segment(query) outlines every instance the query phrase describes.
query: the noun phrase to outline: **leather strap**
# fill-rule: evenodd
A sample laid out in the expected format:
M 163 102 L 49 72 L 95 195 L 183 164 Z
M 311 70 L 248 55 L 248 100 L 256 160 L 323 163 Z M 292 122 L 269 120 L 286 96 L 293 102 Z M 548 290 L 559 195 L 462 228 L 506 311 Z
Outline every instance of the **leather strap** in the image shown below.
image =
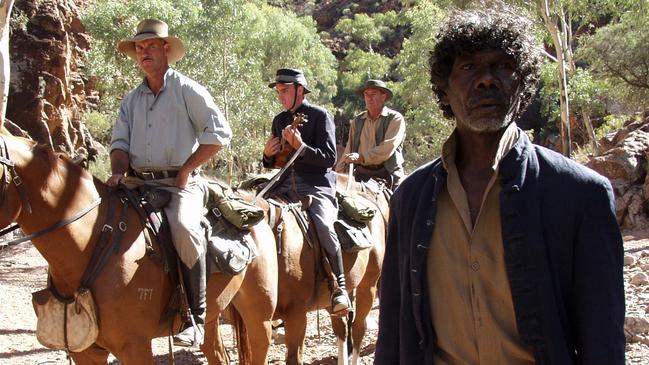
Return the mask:
M 178 174 L 178 170 L 161 170 L 157 171 L 134 171 L 134 175 L 146 181 L 151 180 L 155 180 L 167 178 L 175 178 Z
M 60 221 L 57 223 L 33 234 L 28 235 L 24 237 L 5 242 L 6 245 L 12 245 L 28 241 L 63 227 L 79 219 L 85 215 L 96 207 L 101 203 L 101 198 L 99 198 L 87 207 L 77 213 L 71 218 Z M 14 230 L 12 225 L 11 229 L 6 230 L 7 232 L 2 231 L 3 234 Z

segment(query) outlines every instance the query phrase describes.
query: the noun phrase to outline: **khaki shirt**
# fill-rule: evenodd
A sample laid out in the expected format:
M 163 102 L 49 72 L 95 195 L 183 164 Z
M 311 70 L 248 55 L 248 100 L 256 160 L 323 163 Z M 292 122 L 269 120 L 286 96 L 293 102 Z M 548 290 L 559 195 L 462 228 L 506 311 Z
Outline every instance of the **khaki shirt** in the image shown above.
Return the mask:
M 497 364 L 520 365 L 535 364 L 531 349 L 522 343 L 518 333 L 510 288 L 505 266 L 500 216 L 498 165 L 503 156 L 511 149 L 518 139 L 518 130 L 513 122 L 503 134 L 493 166 L 494 173 L 485 191 L 481 208 L 474 225 L 472 224 L 468 201 L 455 164 L 456 134 L 452 134 L 443 147 L 442 160 L 448 173 L 447 181 L 438 198 L 436 224 L 427 258 L 427 275 L 430 297 L 431 311 L 436 337 L 435 364 Z
M 232 133 L 230 126 L 206 89 L 193 80 L 170 68 L 165 73 L 163 86 L 156 97 L 145 81 L 127 95 L 122 101 L 117 119 L 113 128 L 110 150 L 119 149 L 128 153 L 131 167 L 137 170 L 163 170 L 180 168 L 198 147 L 201 144 L 227 145 L 230 141 Z
M 395 112 L 396 116 L 391 120 L 387 129 L 384 140 L 377 145 L 376 140 L 376 130 L 380 117 L 387 116 L 390 109 L 384 106 L 378 119 L 371 119 L 367 110 L 364 114 L 365 121 L 361 133 L 359 144 L 359 155 L 363 157 L 363 165 L 378 165 L 382 164 L 392 156 L 404 139 L 406 126 L 403 116 L 399 113 Z M 345 166 L 341 158 L 336 165 L 336 171 L 344 172 Z M 352 144 L 350 140 L 345 147 L 344 154 L 351 153 Z M 355 135 L 355 123 L 351 123 L 349 132 L 349 136 Z

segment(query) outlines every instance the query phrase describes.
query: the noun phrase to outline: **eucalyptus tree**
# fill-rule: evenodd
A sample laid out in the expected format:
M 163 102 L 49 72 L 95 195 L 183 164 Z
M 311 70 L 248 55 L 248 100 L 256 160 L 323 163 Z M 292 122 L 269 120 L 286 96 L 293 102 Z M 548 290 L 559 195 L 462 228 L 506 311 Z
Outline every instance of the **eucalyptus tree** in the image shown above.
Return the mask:
M 404 42 L 402 50 L 396 58 L 397 65 L 396 72 L 398 76 L 402 81 L 393 85 L 395 94 L 395 103 L 404 111 L 407 127 L 404 148 L 406 164 L 406 170 L 410 171 L 415 167 L 424 163 L 439 155 L 442 143 L 450 133 L 453 127 L 453 123 L 443 117 L 437 105 L 436 98 L 432 91 L 428 66 L 428 57 L 435 44 L 435 36 L 439 25 L 446 14 L 445 10 L 432 1 L 421 1 L 411 6 L 404 14 L 411 32 Z
M 645 111 L 649 102 L 649 40 L 649 34 L 647 30 L 649 26 L 649 16 L 646 1 L 644 5 L 620 15 L 619 21 L 613 22 L 604 27 L 599 28 L 594 34 L 584 38 L 576 55 L 577 59 L 588 64 L 593 75 L 604 80 L 609 88 L 617 97 L 618 102 L 633 111 Z M 642 5 L 643 1 L 637 4 Z
M 403 26 L 403 17 L 394 11 L 390 11 L 383 13 L 376 13 L 372 14 L 358 13 L 350 17 L 344 17 L 337 22 L 333 31 L 344 39 L 348 49 L 338 68 L 338 92 L 334 99 L 334 104 L 341 109 L 344 117 L 350 119 L 356 113 L 364 108 L 364 101 L 354 94 L 355 89 L 363 85 L 366 80 L 370 78 L 388 80 L 393 78 L 392 71 L 395 65 L 393 58 L 379 51 L 378 45 L 391 40 L 398 28 Z

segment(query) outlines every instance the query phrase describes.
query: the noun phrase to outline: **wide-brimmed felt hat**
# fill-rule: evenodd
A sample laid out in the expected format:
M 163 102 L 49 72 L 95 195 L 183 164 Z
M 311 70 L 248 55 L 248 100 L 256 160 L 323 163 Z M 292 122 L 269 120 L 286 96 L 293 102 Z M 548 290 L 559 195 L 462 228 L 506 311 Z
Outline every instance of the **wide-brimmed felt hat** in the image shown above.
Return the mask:
M 168 26 L 165 22 L 155 19 L 145 19 L 138 24 L 135 36 L 129 39 L 124 39 L 119 42 L 117 46 L 118 51 L 133 59 L 136 59 L 135 42 L 157 38 L 165 40 L 169 45 L 169 51 L 167 57 L 168 63 L 172 64 L 181 59 L 185 54 L 185 48 L 182 41 L 179 38 L 169 35 Z
M 378 89 L 388 94 L 386 101 L 392 99 L 393 95 L 392 91 L 389 89 L 384 81 L 375 79 L 369 79 L 363 86 L 355 90 L 355 93 L 361 97 L 363 97 L 364 90 L 371 88 Z
M 304 94 L 307 94 L 311 92 L 308 87 L 306 79 L 302 70 L 296 69 L 285 68 L 283 69 L 277 69 L 275 81 L 268 84 L 269 88 L 274 88 L 278 83 L 285 84 L 298 84 L 304 87 Z

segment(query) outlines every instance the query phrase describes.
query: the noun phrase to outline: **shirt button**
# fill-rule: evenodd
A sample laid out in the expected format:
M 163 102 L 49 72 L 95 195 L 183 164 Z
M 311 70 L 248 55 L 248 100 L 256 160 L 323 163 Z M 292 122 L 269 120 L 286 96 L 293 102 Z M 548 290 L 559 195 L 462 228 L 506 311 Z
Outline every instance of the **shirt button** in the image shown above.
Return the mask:
M 426 222 L 426 226 L 431 226 L 433 224 L 433 220 L 432 219 L 428 219 Z
M 148 124 L 148 127 L 151 128 L 152 126 L 152 124 Z
M 480 263 L 479 265 L 478 261 L 474 261 L 471 265 L 471 269 L 476 272 L 480 269 Z

